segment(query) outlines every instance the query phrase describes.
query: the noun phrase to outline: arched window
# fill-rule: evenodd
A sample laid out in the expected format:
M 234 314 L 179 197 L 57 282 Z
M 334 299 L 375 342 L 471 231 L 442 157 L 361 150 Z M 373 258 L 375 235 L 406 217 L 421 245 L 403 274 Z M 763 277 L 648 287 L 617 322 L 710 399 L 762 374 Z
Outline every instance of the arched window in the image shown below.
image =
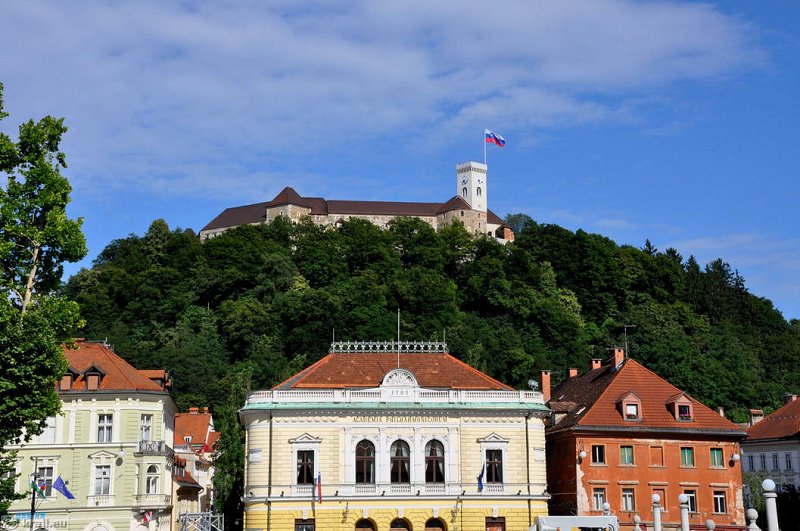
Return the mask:
M 476 194 L 479 198 L 482 194 L 482 190 L 481 187 L 477 187 Z
M 392 443 L 390 450 L 390 474 L 392 483 L 410 483 L 410 454 L 409 445 L 404 441 L 398 440 Z
M 356 483 L 375 483 L 375 449 L 374 444 L 367 440 L 361 440 L 356 447 Z
M 462 189 L 462 197 L 466 198 L 467 196 L 467 189 L 468 188 L 464 187 Z
M 425 526 L 426 531 L 447 531 L 444 523 L 441 519 L 437 518 L 431 518 L 426 521 Z
M 158 467 L 154 465 L 150 465 L 147 469 L 146 486 L 146 494 L 154 494 L 158 493 L 158 486 L 159 474 Z
M 445 479 L 444 452 L 444 448 L 441 442 L 437 440 L 432 440 L 425 446 L 425 465 L 426 483 L 443 483 Z
M 355 525 L 355 529 L 365 529 L 375 531 L 375 525 L 371 520 L 365 519 L 361 519 L 357 521 Z
M 411 529 L 410 525 L 406 519 L 398 518 L 393 520 L 390 524 L 390 530 L 396 529 L 405 530 L 409 530 Z

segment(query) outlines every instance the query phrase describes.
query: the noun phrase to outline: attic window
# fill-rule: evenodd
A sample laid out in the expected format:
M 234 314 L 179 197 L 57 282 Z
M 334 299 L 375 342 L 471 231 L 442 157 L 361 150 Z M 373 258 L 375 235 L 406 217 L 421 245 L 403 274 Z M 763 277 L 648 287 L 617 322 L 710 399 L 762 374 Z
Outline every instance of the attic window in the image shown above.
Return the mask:
M 638 404 L 634 403 L 626 403 L 625 408 L 625 416 L 627 420 L 639 420 L 639 408 Z
M 688 422 L 693 421 L 693 403 L 691 399 L 683 393 L 680 393 L 667 402 L 667 406 L 670 412 L 677 421 L 682 422 Z
M 642 413 L 642 404 L 640 398 L 633 392 L 629 392 L 618 399 L 617 404 L 618 409 L 624 420 L 629 421 L 638 421 L 642 420 L 641 411 Z
M 86 380 L 87 390 L 96 390 L 99 388 L 100 374 L 94 373 L 86 375 Z
M 72 388 L 73 375 L 68 372 L 61 378 L 59 390 L 63 391 L 68 391 Z
M 692 416 L 691 407 L 688 405 L 678 405 L 678 416 L 679 420 L 692 420 Z

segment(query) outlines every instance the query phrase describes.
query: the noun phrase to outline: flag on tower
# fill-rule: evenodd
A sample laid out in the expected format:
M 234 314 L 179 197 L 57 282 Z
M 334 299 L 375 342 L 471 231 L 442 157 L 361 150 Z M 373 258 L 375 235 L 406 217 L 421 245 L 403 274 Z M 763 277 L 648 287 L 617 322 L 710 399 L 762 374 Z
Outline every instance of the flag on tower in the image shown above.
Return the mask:
M 485 143 L 492 143 L 497 145 L 502 148 L 506 142 L 503 136 L 492 131 L 488 129 L 485 129 Z

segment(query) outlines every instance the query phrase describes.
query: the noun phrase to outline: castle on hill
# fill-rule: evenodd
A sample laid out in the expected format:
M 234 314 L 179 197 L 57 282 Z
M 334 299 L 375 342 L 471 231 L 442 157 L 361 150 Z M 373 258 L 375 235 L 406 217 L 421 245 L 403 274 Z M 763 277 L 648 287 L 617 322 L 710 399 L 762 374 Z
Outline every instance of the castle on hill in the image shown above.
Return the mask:
M 514 234 L 509 225 L 487 207 L 487 165 L 476 162 L 466 162 L 456 166 L 456 195 L 444 203 L 338 200 L 328 200 L 318 197 L 303 197 L 290 187 L 286 187 L 271 201 L 242 206 L 227 208 L 200 230 L 201 240 L 217 236 L 225 231 L 242 225 L 268 223 L 283 215 L 295 223 L 308 216 L 317 225 L 333 225 L 352 218 L 365 219 L 384 229 L 392 219 L 403 216 L 419 218 L 437 229 L 458 220 L 462 222 L 468 231 L 475 234 L 484 234 L 505 243 L 514 240 Z

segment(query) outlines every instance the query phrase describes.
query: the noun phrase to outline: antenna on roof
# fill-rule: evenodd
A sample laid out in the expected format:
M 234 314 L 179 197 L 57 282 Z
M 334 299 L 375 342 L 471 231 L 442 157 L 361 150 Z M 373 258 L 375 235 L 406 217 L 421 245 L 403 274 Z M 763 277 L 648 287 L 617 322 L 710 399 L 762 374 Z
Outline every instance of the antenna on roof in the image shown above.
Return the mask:
M 623 325 L 624 331 L 624 355 L 625 359 L 628 359 L 628 348 L 627 329 L 630 328 L 636 328 L 636 325 L 632 325 L 627 324 Z
M 332 331 L 332 343 L 335 343 L 335 328 L 333 328 Z

